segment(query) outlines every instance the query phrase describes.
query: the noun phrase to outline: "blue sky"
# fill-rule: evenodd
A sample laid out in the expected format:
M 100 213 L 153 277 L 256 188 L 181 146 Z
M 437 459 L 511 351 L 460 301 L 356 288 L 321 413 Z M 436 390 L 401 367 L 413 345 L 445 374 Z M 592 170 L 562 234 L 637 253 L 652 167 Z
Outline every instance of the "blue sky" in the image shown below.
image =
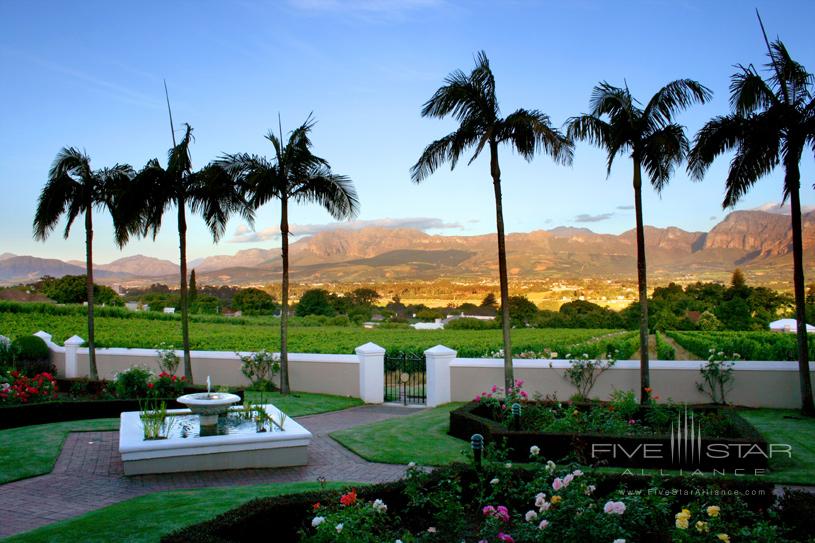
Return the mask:
M 453 69 L 471 70 L 475 51 L 486 50 L 497 80 L 497 94 L 505 114 L 519 107 L 542 109 L 557 125 L 587 109 L 591 88 L 601 80 L 628 87 L 643 102 L 670 79 L 694 77 L 715 91 L 714 101 L 680 115 L 691 135 L 711 116 L 728 112 L 728 86 L 734 63 L 764 63 L 766 54 L 753 9 L 759 7 L 771 37 L 780 36 L 796 59 L 815 72 L 815 41 L 810 33 L 815 7 L 812 1 L 724 1 L 682 0 L 620 1 L 578 0 L 567 2 L 452 0 L 283 0 L 275 2 L 59 2 L 6 0 L 0 3 L 0 62 L 4 75 L 0 91 L 0 251 L 64 259 L 84 258 L 84 233 L 79 222 L 65 242 L 59 228 L 46 243 L 32 241 L 31 224 L 37 199 L 52 160 L 62 146 L 84 147 L 96 168 L 122 161 L 140 167 L 152 156 L 163 160 L 171 143 L 161 80 L 167 78 L 176 123 L 190 122 L 197 138 L 191 152 L 197 168 L 224 152 L 273 153 L 263 135 L 282 117 L 284 130 L 295 127 L 313 111 L 318 123 L 313 132 L 316 153 L 328 159 L 335 171 L 354 179 L 361 199 L 363 224 L 409 225 L 444 234 L 494 233 L 494 204 L 486 155 L 471 165 L 440 171 L 419 186 L 410 183 L 409 170 L 426 144 L 456 128 L 452 120 L 421 119 L 419 109 Z M 524 231 L 569 224 L 617 234 L 634 226 L 630 160 L 620 158 L 607 179 L 601 151 L 578 143 L 573 167 L 557 166 L 543 156 L 528 164 L 505 149 L 501 153 L 507 231 Z M 660 198 L 649 189 L 644 196 L 646 223 L 705 231 L 725 215 L 720 206 L 727 158 L 716 163 L 702 183 L 694 183 L 680 170 Z M 230 222 L 226 239 L 214 247 L 199 218 L 190 219 L 189 258 L 280 244 L 273 234 L 280 217 L 274 204 L 259 210 L 254 234 L 238 220 Z M 119 251 L 113 244 L 109 217 L 98 213 L 94 251 L 99 263 L 138 253 L 178 260 L 173 214 L 168 215 L 158 241 L 138 240 Z M 780 200 L 781 169 L 756 185 L 738 208 L 745 209 Z M 318 207 L 297 207 L 289 214 L 298 234 L 313 233 L 332 221 Z M 813 156 L 809 152 L 802 164 L 802 201 L 807 205 L 815 204 Z

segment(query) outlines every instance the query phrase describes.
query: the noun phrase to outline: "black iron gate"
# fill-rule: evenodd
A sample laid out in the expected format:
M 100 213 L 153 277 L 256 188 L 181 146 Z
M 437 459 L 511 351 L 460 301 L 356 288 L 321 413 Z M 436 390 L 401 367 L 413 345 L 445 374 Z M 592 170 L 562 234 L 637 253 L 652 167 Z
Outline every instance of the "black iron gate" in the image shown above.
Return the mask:
M 384 398 L 386 402 L 399 402 L 405 405 L 412 404 L 426 404 L 426 362 L 424 356 L 404 353 L 386 355 L 385 360 Z

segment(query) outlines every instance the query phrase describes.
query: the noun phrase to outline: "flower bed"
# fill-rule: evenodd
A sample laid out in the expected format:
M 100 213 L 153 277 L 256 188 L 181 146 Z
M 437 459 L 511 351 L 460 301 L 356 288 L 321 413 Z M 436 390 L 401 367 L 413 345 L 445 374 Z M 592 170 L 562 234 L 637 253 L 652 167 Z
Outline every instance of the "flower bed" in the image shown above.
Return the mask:
M 739 482 L 676 478 L 653 481 L 646 478 L 585 474 L 576 465 L 558 466 L 540 461 L 530 469 L 518 469 L 502 462 L 488 462 L 479 470 L 456 464 L 427 473 L 413 467 L 408 469 L 405 479 L 395 483 L 367 486 L 342 492 L 327 491 L 254 500 L 203 523 L 190 526 L 163 537 L 165 543 L 213 541 L 229 542 L 256 541 L 258 533 L 266 533 L 277 543 L 301 541 L 316 543 L 446 542 L 453 543 L 599 542 L 616 543 L 691 541 L 760 541 L 765 542 L 806 541 L 814 516 L 795 513 L 813 508 L 813 496 L 800 496 L 787 512 L 774 501 L 771 485 Z
M 769 445 L 751 425 L 733 410 L 712 406 L 690 406 L 686 407 L 638 406 L 622 414 L 614 411 L 614 403 L 523 402 L 519 419 L 513 419 L 505 402 L 473 401 L 451 412 L 449 434 L 468 441 L 473 434 L 481 434 L 486 442 L 509 448 L 509 457 L 515 461 L 527 461 L 531 446 L 537 447 L 550 459 L 572 458 L 584 464 L 636 468 L 708 470 L 742 470 L 738 474 L 754 474 L 766 469 L 770 452 Z

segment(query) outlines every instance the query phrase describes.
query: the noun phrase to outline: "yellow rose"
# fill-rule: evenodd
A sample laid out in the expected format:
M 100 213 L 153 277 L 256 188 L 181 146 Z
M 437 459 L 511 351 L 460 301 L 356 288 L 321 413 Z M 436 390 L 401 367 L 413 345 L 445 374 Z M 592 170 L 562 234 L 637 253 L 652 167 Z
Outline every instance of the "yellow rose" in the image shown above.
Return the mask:
M 554 495 L 556 496 L 552 496 L 551 500 L 550 500 L 552 504 L 556 504 L 560 502 L 562 498 L 560 497 L 562 496 Z
M 718 539 L 725 543 L 730 543 L 730 536 L 724 533 L 720 533 L 716 535 Z
M 720 509 L 718 506 L 711 506 L 707 507 L 707 514 L 711 517 L 716 517 L 719 515 Z
M 698 532 L 707 532 L 709 531 L 709 527 L 707 522 L 699 521 L 697 521 L 695 525 L 696 528 Z
M 675 523 L 676 527 L 685 530 L 687 529 L 689 524 L 687 518 L 677 516 Z

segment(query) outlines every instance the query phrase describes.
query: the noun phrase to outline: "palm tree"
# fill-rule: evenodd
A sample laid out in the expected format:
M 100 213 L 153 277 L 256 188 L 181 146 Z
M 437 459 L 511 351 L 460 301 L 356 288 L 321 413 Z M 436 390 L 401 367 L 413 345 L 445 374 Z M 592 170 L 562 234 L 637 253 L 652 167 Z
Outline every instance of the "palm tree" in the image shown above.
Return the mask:
M 177 212 L 177 225 L 179 237 L 180 265 L 180 298 L 183 348 L 184 352 L 184 375 L 189 382 L 193 381 L 190 353 L 186 242 L 187 224 L 186 210 L 189 205 L 192 214 L 201 214 L 206 223 L 215 242 L 219 241 L 224 233 L 226 224 L 233 213 L 239 213 L 251 222 L 253 216 L 239 189 L 222 169 L 211 165 L 197 172 L 193 171 L 189 148 L 192 138 L 192 128 L 185 124 L 185 133 L 180 142 L 169 150 L 167 168 L 162 167 L 157 159 L 151 159 L 136 176 L 133 190 L 126 205 L 129 214 L 129 222 L 138 222 L 141 226 L 141 235 L 147 235 L 151 230 L 153 239 L 158 235 L 165 211 L 174 206 Z
M 620 88 L 601 81 L 593 90 L 590 103 L 591 113 L 568 119 L 566 132 L 570 138 L 585 140 L 607 150 L 607 176 L 617 155 L 628 153 L 633 162 L 633 180 L 636 226 L 637 266 L 640 313 L 640 393 L 642 403 L 648 401 L 650 391 L 648 341 L 649 336 L 646 261 L 642 204 L 642 169 L 644 168 L 653 187 L 659 193 L 668 182 L 676 166 L 681 163 L 687 153 L 688 143 L 683 127 L 672 120 L 675 114 L 695 103 L 704 103 L 711 98 L 712 92 L 698 82 L 688 79 L 680 79 L 667 84 L 652 97 L 644 108 L 631 94 L 628 87 Z
M 289 245 L 290 229 L 288 219 L 288 207 L 290 202 L 320 204 L 335 220 L 350 219 L 359 214 L 359 203 L 355 188 L 350 178 L 332 173 L 328 162 L 312 153 L 309 132 L 315 123 L 310 115 L 303 124 L 291 132 L 284 146 L 281 129 L 279 136 L 270 131 L 266 137 L 273 145 L 275 156 L 271 161 L 261 156 L 240 153 L 222 156 L 215 164 L 223 168 L 245 191 L 250 207 L 255 210 L 274 199 L 279 199 L 281 204 L 281 217 L 280 222 L 282 266 L 281 346 L 280 353 L 281 394 L 290 393 L 287 341 L 288 337 Z
M 94 208 L 106 208 L 113 214 L 116 242 L 121 247 L 126 243 L 128 235 L 127 229 L 119 219 L 118 201 L 134 173 L 131 166 L 117 164 L 113 167 L 92 170 L 88 155 L 72 147 L 62 149 L 57 155 L 50 169 L 48 179 L 40 195 L 33 225 L 35 239 L 44 241 L 54 229 L 63 213 L 68 219 L 63 235 L 67 239 L 74 221 L 80 215 L 84 213 L 86 246 L 86 278 L 88 309 L 88 338 L 90 379 L 99 379 L 95 356 L 93 258 L 92 244 L 93 238 L 92 212 Z
M 504 351 L 505 385 L 508 389 L 514 385 L 510 329 L 509 298 L 500 170 L 498 154 L 499 145 L 507 144 L 529 162 L 539 152 L 545 153 L 559 163 L 571 164 L 573 144 L 550 124 L 550 117 L 537 110 L 518 109 L 502 119 L 495 91 L 495 80 L 485 52 L 481 51 L 475 57 L 475 67 L 469 75 L 457 70 L 448 75 L 444 83 L 423 106 L 421 113 L 423 117 L 443 118 L 452 115 L 459 123 L 459 128 L 454 132 L 429 144 L 411 170 L 411 179 L 418 184 L 444 164 L 449 162 L 453 170 L 462 153 L 472 151 L 468 164 L 472 163 L 487 145 L 490 152 L 490 168 L 495 198 L 501 306 Z
M 806 147 L 815 148 L 815 77 L 792 58 L 780 39 L 770 44 L 765 35 L 770 62 L 766 65 L 771 75 L 765 80 L 753 66 L 738 66 L 738 71 L 731 78 L 731 114 L 715 117 L 706 123 L 696 136 L 689 157 L 688 170 L 694 178 L 701 179 L 716 157 L 731 150 L 736 150 L 725 182 L 726 190 L 722 208 L 733 207 L 758 180 L 768 174 L 779 164 L 784 167 L 783 201 L 790 200 L 793 249 L 793 279 L 796 310 L 798 355 L 802 411 L 809 416 L 815 415 L 808 357 L 808 340 L 806 325 L 801 215 L 799 163 Z

